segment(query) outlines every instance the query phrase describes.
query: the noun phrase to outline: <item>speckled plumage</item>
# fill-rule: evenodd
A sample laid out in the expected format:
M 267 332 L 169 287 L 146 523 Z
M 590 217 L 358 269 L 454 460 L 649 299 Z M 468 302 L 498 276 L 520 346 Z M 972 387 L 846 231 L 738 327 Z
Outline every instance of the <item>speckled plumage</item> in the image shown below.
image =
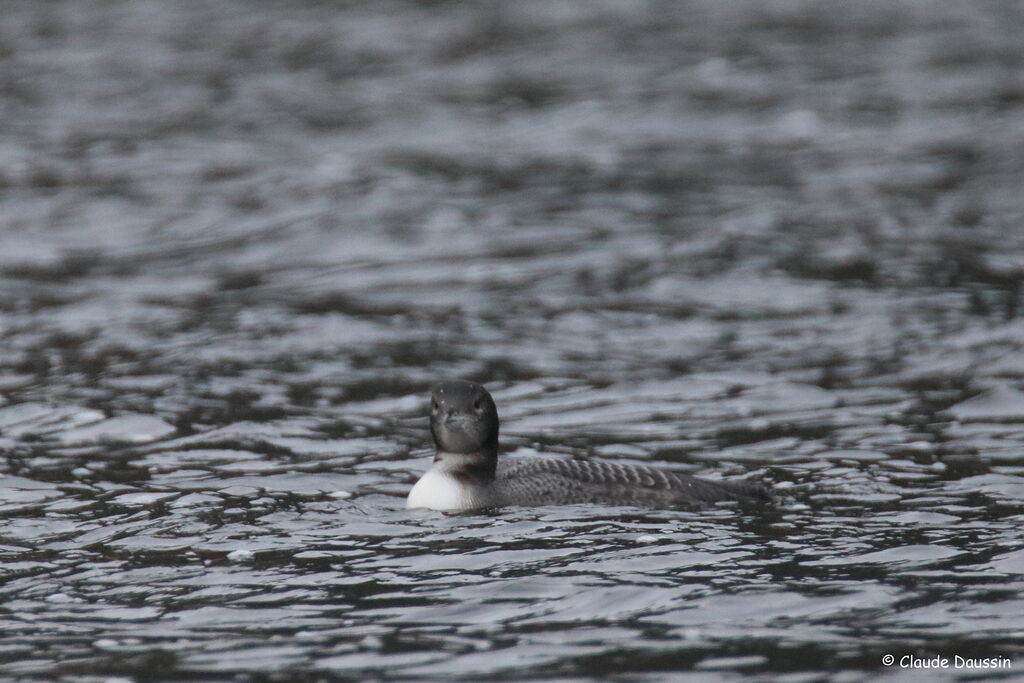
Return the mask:
M 492 397 L 481 385 L 472 382 L 453 381 L 437 384 L 432 393 L 431 430 L 437 450 L 433 466 L 414 486 L 407 499 L 407 508 L 425 507 L 442 510 L 465 510 L 516 505 L 531 506 L 585 503 L 656 507 L 677 506 L 698 506 L 724 501 L 752 502 L 769 500 L 770 496 L 764 488 L 754 483 L 709 481 L 671 470 L 598 461 L 532 457 L 498 458 L 498 416 Z
M 515 457 L 499 459 L 494 485 L 498 502 L 502 505 L 538 505 L 592 503 L 645 506 L 702 505 L 725 501 L 751 502 L 768 499 L 768 493 L 759 485 L 743 482 L 722 482 L 706 480 L 671 470 L 598 461 L 532 457 Z

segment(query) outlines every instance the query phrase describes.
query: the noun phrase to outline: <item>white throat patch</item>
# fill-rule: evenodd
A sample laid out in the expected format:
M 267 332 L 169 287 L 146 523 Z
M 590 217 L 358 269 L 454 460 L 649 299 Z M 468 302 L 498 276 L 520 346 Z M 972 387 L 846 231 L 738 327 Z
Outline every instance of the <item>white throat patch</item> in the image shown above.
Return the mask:
M 435 466 L 430 469 L 419 479 L 410 492 L 407 498 L 407 509 L 420 508 L 446 511 L 470 509 L 472 497 L 464 484 L 455 479 L 450 472 L 442 470 Z

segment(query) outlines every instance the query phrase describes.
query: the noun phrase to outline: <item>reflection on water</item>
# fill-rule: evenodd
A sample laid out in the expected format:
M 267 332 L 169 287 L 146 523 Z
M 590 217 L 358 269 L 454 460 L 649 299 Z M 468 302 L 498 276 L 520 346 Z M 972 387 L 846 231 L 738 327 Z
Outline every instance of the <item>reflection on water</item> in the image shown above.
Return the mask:
M 1024 658 L 1024 326 L 1018 317 L 1024 266 L 1018 5 L 540 3 L 471 7 L 459 3 L 261 6 L 236 2 L 197 6 L 105 3 L 10 3 L 0 24 L 0 314 L 0 597 L 0 672 L 8 676 L 326 674 L 422 678 L 650 676 L 693 670 L 713 679 L 749 674 L 882 673 L 882 655 Z M 662 511 L 574 506 L 452 516 L 403 509 L 405 493 L 429 461 L 424 392 L 444 376 L 484 381 L 499 402 L 506 450 L 667 465 L 712 478 L 763 478 L 781 500 L 766 510 Z

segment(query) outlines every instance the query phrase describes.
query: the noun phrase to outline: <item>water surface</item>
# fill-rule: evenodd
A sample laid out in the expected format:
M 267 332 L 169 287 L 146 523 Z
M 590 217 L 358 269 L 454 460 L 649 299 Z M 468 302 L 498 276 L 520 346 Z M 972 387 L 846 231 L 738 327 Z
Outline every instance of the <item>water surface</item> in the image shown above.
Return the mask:
M 1024 122 L 1020 6 L 1010 2 L 713 3 L 292 3 L 26 2 L 6 2 L 0 24 L 0 658 L 3 676 L 465 678 L 670 678 L 686 672 L 707 680 L 784 675 L 793 680 L 921 675 L 883 662 L 884 654 L 1024 660 L 1024 322 L 1020 318 L 1024 247 Z M 445 377 L 475 378 L 491 388 L 502 416 L 505 452 L 664 465 L 711 478 L 758 478 L 775 487 L 780 503 L 768 509 L 656 510 L 575 506 L 453 516 L 403 509 L 405 493 L 429 462 L 426 390 Z M 1013 672 L 948 669 L 927 676 L 1008 675 Z

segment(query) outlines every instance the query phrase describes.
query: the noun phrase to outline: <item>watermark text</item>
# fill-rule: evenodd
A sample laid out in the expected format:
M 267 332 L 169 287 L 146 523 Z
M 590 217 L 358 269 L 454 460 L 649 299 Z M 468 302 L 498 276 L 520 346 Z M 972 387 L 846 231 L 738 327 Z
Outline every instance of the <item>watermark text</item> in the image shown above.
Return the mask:
M 963 657 L 959 655 L 926 657 L 909 654 L 896 655 L 892 654 L 885 654 L 882 658 L 882 664 L 887 667 L 894 666 L 903 669 L 994 669 L 1009 670 L 1013 668 L 1013 661 L 1007 657 L 998 656 L 994 657 Z

